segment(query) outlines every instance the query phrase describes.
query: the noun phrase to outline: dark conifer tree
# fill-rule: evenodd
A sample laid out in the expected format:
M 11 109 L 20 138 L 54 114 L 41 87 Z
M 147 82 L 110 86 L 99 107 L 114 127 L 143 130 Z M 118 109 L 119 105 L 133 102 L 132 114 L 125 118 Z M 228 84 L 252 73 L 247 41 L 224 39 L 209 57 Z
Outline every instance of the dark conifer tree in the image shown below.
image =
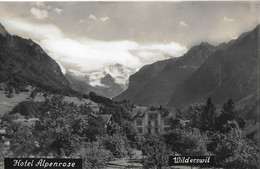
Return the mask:
M 202 123 L 201 130 L 204 131 L 214 131 L 215 129 L 216 113 L 216 108 L 214 104 L 212 102 L 210 97 L 209 99 L 208 97 L 207 102 L 202 111 L 201 121 Z
M 243 128 L 245 122 L 244 121 L 239 115 L 237 110 L 236 110 L 234 102 L 233 103 L 232 99 L 229 99 L 228 102 L 223 105 L 220 115 L 217 117 L 216 122 L 216 130 L 217 130 L 221 132 L 226 132 L 224 128 L 224 124 L 225 125 L 230 121 L 236 120 L 238 123 L 240 128 Z

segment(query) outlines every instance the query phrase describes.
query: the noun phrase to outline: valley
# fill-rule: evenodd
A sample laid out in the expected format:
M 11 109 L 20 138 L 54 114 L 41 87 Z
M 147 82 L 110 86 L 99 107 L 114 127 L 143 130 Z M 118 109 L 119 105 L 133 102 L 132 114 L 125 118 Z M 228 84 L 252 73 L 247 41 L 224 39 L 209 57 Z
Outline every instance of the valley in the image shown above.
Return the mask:
M 25 36 L 12 34 L 0 23 L 0 169 L 5 157 L 13 157 L 82 158 L 83 169 L 114 168 L 174 168 L 169 165 L 169 157 L 173 155 L 192 156 L 206 156 L 213 155 L 215 159 L 213 167 L 221 168 L 240 169 L 246 168 L 257 169 L 259 165 L 259 67 L 260 63 L 259 54 L 259 25 L 229 41 L 217 44 L 205 42 L 200 42 L 187 48 L 179 43 L 172 42 L 168 44 L 150 44 L 133 42 L 129 40 L 119 41 L 98 41 L 80 38 L 72 42 L 74 34 L 66 35 L 57 26 L 51 26 L 49 34 L 31 40 Z M 104 17 L 99 18 L 92 14 L 87 18 L 99 25 L 108 23 L 114 18 Z M 182 20 L 178 29 L 190 29 L 189 25 Z M 93 60 L 101 63 L 98 68 L 89 64 Z M 58 17 L 64 10 L 56 10 Z M 125 57 L 118 59 L 118 53 Z M 109 55 L 100 57 L 103 52 Z M 86 22 L 80 19 L 82 25 Z M 82 58 L 82 64 L 77 60 Z M 51 50 L 56 49 L 57 54 Z M 42 32 L 40 28 L 37 33 Z M 75 58 L 71 58 L 71 53 Z

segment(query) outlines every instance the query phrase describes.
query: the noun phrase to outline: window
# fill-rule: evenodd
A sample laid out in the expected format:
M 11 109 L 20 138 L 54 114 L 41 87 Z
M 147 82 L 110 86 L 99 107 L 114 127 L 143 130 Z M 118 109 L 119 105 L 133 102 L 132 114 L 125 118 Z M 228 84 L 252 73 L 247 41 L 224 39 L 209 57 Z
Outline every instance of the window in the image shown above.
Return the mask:
M 148 128 L 148 133 L 151 134 L 151 128 Z
M 149 128 L 151 125 L 151 121 L 149 119 L 148 124 Z
M 164 119 L 164 125 L 170 125 L 170 120 L 168 119 Z
M 158 121 L 156 119 L 155 124 L 155 126 L 158 126 Z
M 158 118 L 158 114 L 149 114 L 148 118 L 149 116 L 149 119 L 154 120 L 152 119 L 157 119 Z
M 143 132 L 142 128 L 138 128 L 137 127 L 138 133 L 142 134 Z
M 142 120 L 137 120 L 137 125 L 140 126 L 142 125 Z

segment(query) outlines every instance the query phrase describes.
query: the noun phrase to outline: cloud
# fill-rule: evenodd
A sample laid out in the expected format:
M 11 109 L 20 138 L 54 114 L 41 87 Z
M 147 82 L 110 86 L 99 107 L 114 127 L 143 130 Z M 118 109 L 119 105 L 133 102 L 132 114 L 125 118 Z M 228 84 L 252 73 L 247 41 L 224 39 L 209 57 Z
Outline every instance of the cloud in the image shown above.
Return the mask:
M 188 24 L 183 21 L 180 21 L 179 25 L 181 26 L 179 27 L 188 27 Z
M 44 7 L 45 6 L 44 2 L 38 1 L 34 3 L 35 6 L 41 8 L 39 7 Z
M 26 35 L 34 40 L 37 39 L 37 43 L 53 58 L 59 63 L 66 65 L 68 70 L 68 64 L 75 68 L 78 67 L 78 71 L 87 73 L 89 71 L 99 69 L 107 65 L 112 64 L 119 63 L 126 66 L 134 68 L 139 68 L 146 64 L 149 64 L 159 60 L 164 60 L 169 56 L 173 57 L 177 57 L 183 54 L 187 51 L 187 48 L 175 42 L 172 42 L 168 44 L 147 44 L 143 45 L 133 41 L 126 41 L 128 40 L 120 41 L 97 41 L 86 37 L 82 37 L 77 39 L 72 39 L 63 34 L 59 28 L 54 25 L 38 24 L 34 24 L 24 21 L 5 19 L 0 18 L 0 21 L 6 26 L 7 30 L 11 29 L 24 35 Z
M 158 52 L 165 56 L 166 55 L 174 57 L 179 56 L 183 54 L 187 51 L 187 48 L 185 46 L 181 46 L 181 45 L 175 42 L 172 42 L 168 44 L 154 44 L 143 46 L 142 46 L 139 48 L 143 51 Z
M 54 7 L 54 11 L 58 13 L 60 15 L 63 10 L 59 8 L 56 7 L 55 9 Z
M 225 16 L 224 16 L 222 21 L 225 23 L 228 22 L 233 22 L 234 20 L 234 18 L 229 18 Z
M 105 22 L 110 18 L 108 17 L 102 17 L 99 19 L 103 22 Z
M 48 17 L 49 15 L 47 11 L 46 10 L 42 10 L 37 8 L 32 7 L 34 8 L 31 8 L 31 13 L 38 19 L 43 19 Z
M 79 71 L 83 72 L 87 72 L 95 69 L 99 69 L 106 65 L 112 64 L 119 63 L 126 66 L 134 68 L 140 68 L 145 64 L 149 64 L 159 60 L 164 60 L 168 56 L 176 57 L 184 54 L 187 50 L 187 48 L 178 44 L 178 43 L 173 42 L 169 44 L 160 44 L 142 45 L 132 41 L 116 41 L 108 42 L 88 40 L 89 39 L 81 40 L 75 40 L 67 38 L 49 38 L 41 41 L 41 45 L 48 50 L 51 56 L 55 58 L 62 63 L 66 62 L 74 65 L 80 68 Z
M 89 17 L 90 19 L 95 20 L 96 20 L 96 16 L 92 14 L 90 14 Z
M 58 61 L 72 64 L 80 68 L 80 71 L 86 72 L 95 69 L 101 68 L 105 65 L 109 64 L 120 63 L 124 65 L 128 65 L 131 67 L 140 66 L 140 62 L 138 57 L 133 56 L 130 52 L 131 49 L 136 49 L 139 45 L 136 43 L 127 41 L 111 42 L 107 42 L 87 40 L 81 41 L 74 40 L 67 38 L 51 38 L 40 41 L 43 48 L 47 49 L 54 58 L 58 59 Z
M 14 20 L 7 18 L 1 18 L 0 16 L 0 22 L 2 22 L 8 30 L 8 31 L 13 32 L 19 32 L 19 35 L 27 38 L 31 38 L 34 40 L 40 41 L 40 40 L 49 38 L 50 37 L 62 37 L 63 35 L 61 31 L 57 26 L 50 24 L 37 24 L 29 23 L 25 21 L 19 20 Z
M 82 20 L 79 20 L 79 23 L 84 23 L 86 21 Z

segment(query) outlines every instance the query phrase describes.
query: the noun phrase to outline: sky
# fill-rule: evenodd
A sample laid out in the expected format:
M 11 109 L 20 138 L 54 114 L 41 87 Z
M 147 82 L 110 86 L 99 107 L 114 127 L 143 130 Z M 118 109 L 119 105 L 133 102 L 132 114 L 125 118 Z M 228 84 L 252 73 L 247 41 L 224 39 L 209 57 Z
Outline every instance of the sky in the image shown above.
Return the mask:
M 0 21 L 5 27 L 9 33 L 32 39 L 37 43 L 53 58 L 67 70 L 72 69 L 84 73 L 101 68 L 106 65 L 119 63 L 131 68 L 141 68 L 143 65 L 150 64 L 157 61 L 182 56 L 190 48 L 194 45 L 199 44 L 203 41 L 215 45 L 237 38 L 242 33 L 251 30 L 260 22 L 260 5 L 257 1 L 251 2 L 223 2 L 219 1 L 211 2 L 200 1 L 186 2 L 124 2 L 119 2 L 0 2 Z

